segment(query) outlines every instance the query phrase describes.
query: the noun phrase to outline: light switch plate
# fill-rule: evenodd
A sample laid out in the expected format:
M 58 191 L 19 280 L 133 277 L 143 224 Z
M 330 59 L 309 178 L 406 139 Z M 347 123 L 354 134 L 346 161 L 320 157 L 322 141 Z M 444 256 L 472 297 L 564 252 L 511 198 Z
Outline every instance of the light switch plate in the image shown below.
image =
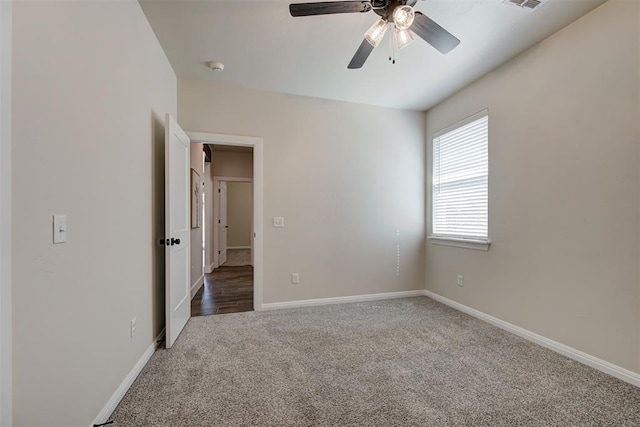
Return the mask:
M 64 243 L 67 241 L 67 230 L 66 215 L 53 215 L 53 244 Z
M 278 228 L 284 228 L 284 217 L 273 217 L 273 227 Z

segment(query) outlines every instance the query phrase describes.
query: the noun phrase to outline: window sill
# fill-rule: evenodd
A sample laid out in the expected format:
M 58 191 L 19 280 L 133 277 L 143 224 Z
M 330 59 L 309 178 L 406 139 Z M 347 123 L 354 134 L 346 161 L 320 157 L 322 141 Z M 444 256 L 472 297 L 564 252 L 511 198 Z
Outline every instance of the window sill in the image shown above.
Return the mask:
M 427 237 L 433 244 L 440 245 L 449 246 L 477 250 L 488 251 L 491 243 L 489 240 L 479 240 L 459 238 L 439 236 L 429 236 Z

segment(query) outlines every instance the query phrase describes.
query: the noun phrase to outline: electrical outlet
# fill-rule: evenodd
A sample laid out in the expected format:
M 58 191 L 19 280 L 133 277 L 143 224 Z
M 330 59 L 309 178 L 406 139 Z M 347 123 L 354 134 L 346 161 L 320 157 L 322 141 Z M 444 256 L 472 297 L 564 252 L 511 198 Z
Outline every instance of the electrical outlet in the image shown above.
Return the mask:
M 462 287 L 464 286 L 464 276 L 462 275 L 458 275 L 457 278 L 457 286 Z
M 135 318 L 131 319 L 130 325 L 130 329 L 131 337 L 132 338 L 136 335 L 137 331 L 137 318 L 133 317 Z
M 293 273 L 292 276 L 291 280 L 292 284 L 299 284 L 300 282 L 300 277 L 299 273 Z

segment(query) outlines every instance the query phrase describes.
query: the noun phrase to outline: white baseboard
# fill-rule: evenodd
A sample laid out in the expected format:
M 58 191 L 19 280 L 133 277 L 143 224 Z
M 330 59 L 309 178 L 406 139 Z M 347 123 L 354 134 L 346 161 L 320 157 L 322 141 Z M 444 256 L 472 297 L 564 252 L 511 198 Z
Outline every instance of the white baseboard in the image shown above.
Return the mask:
M 158 346 L 159 342 L 165 334 L 165 329 L 163 329 L 153 342 L 147 349 L 134 366 L 119 386 L 91 425 L 100 424 L 107 422 L 109 418 L 137 377 L 153 355 Z
M 251 246 L 227 246 L 227 250 L 240 249 L 251 249 Z
M 196 294 L 202 286 L 204 283 L 204 275 L 202 275 L 191 287 L 191 292 L 190 299 L 193 299 Z
M 424 291 L 424 295 L 467 314 L 485 321 L 498 327 L 556 352 L 614 377 L 640 388 L 640 374 L 626 369 L 550 339 L 492 316 L 444 297 L 429 291 Z
M 205 274 L 208 274 L 213 272 L 214 268 L 214 264 L 212 263 L 209 265 L 204 267 L 204 270 Z
M 348 303 L 390 299 L 410 297 L 421 296 L 425 295 L 425 290 L 414 290 L 412 291 L 403 291 L 383 293 L 373 294 L 338 297 L 292 301 L 262 304 L 260 310 L 272 310 L 288 308 L 292 308 L 312 306 L 316 306 L 333 304 Z

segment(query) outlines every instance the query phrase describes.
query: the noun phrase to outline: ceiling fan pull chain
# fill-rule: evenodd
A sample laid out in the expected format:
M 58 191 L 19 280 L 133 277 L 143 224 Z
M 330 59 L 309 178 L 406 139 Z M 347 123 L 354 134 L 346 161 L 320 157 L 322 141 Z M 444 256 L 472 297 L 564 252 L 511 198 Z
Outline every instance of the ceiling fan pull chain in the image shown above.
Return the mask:
M 388 60 L 391 61 L 392 59 L 392 47 L 391 43 L 389 43 L 388 48 L 389 53 Z
M 393 48 L 393 40 L 394 36 L 392 34 L 390 38 L 389 36 L 389 62 L 390 60 L 392 64 L 395 64 L 396 62 L 396 58 L 395 51 Z M 395 34 L 394 30 L 390 32 L 393 34 Z M 391 24 L 389 24 L 389 27 L 391 27 Z

